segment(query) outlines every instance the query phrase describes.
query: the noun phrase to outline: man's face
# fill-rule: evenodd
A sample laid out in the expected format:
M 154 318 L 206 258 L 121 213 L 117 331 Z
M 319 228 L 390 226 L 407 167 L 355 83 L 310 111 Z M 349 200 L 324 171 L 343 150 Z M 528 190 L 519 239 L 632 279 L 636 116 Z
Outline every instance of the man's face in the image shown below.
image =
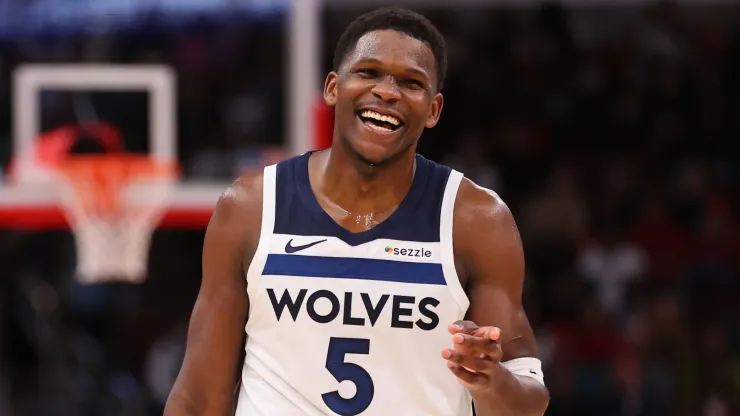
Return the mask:
M 337 73 L 332 72 L 327 76 L 324 91 L 325 102 L 335 108 L 335 128 L 339 134 L 334 138 L 344 142 L 356 155 L 369 164 L 381 165 L 394 159 L 415 146 L 424 128 L 434 128 L 439 118 L 443 104 L 442 95 L 437 92 L 436 66 L 433 53 L 427 44 L 403 33 L 392 30 L 380 30 L 367 33 L 358 40 L 354 49 L 347 54 Z

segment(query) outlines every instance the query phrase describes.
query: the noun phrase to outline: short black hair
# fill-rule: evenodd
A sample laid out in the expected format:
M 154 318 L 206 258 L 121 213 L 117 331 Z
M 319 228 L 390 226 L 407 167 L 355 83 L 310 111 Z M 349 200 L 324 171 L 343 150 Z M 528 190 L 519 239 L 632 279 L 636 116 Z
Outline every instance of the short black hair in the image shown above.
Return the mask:
M 379 30 L 392 30 L 406 34 L 427 44 L 431 49 L 435 58 L 437 77 L 437 90 L 441 91 L 447 71 L 447 58 L 446 43 L 441 33 L 426 17 L 410 10 L 394 6 L 377 9 L 361 15 L 348 26 L 340 37 L 334 53 L 333 64 L 333 70 L 337 71 L 348 53 L 355 47 L 358 40 L 367 33 Z

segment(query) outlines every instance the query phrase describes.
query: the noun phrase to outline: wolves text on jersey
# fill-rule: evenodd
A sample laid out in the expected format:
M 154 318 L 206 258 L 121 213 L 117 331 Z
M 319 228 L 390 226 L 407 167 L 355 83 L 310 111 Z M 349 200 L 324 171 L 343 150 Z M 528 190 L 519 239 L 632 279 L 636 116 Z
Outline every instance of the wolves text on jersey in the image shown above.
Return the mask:
M 281 320 L 285 308 L 294 322 L 302 311 L 312 320 L 318 323 L 328 323 L 340 318 L 343 325 L 364 326 L 368 324 L 374 327 L 384 309 L 389 307 L 391 312 L 391 328 L 411 329 L 415 326 L 426 331 L 432 330 L 439 325 L 439 318 L 434 309 L 441 301 L 431 297 L 425 297 L 418 301 L 415 296 L 409 296 L 384 294 L 374 303 L 368 293 L 360 293 L 344 292 L 343 301 L 333 292 L 326 290 L 317 290 L 309 295 L 307 289 L 301 289 L 294 298 L 286 288 L 279 300 L 273 289 L 268 288 L 267 291 L 277 320 Z M 353 316 L 352 311 L 353 302 L 361 299 L 364 309 L 364 316 Z M 332 305 L 327 313 L 318 313 L 316 303 L 321 299 L 327 300 Z M 409 319 L 413 314 L 415 306 L 423 317 L 415 321 Z

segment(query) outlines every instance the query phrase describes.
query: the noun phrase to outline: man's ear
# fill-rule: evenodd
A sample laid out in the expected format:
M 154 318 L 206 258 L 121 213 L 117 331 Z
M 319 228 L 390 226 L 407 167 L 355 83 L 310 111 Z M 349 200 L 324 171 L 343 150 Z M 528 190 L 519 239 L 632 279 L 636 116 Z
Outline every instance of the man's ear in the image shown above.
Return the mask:
M 338 74 L 333 71 L 328 73 L 327 78 L 326 76 L 323 92 L 323 96 L 325 103 L 331 107 L 335 106 L 337 98 L 337 84 Z
M 444 99 L 442 93 L 437 93 L 433 99 L 432 103 L 432 107 L 428 118 L 427 119 L 425 124 L 426 128 L 431 128 L 435 127 L 438 122 L 441 115 L 444 103 Z

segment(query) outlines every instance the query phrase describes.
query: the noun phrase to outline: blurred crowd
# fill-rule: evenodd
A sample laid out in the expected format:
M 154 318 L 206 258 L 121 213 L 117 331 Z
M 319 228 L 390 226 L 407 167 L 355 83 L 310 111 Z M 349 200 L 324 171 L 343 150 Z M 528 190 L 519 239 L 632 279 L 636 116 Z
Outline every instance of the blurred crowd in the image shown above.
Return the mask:
M 203 179 L 232 178 L 245 166 L 251 165 L 265 147 L 282 145 L 285 130 L 283 102 L 287 67 L 284 50 L 288 32 L 283 16 L 270 14 L 222 16 L 183 16 L 171 17 L 156 14 L 142 17 L 139 25 L 109 32 L 91 33 L 88 27 L 81 28 L 80 32 L 68 31 L 63 36 L 45 32 L 33 37 L 16 38 L 10 37 L 0 38 L 0 164 L 5 169 L 11 157 L 11 72 L 20 64 L 110 63 L 117 64 L 165 64 L 175 69 L 177 74 L 178 124 L 178 152 L 185 174 Z M 40 112 L 42 127 L 45 131 L 71 123 L 100 119 L 113 124 L 122 131 L 128 151 L 139 152 L 148 150 L 148 105 L 146 92 L 62 91 L 42 90 Z
M 525 243 L 528 271 L 526 308 L 537 333 L 552 395 L 550 414 L 740 415 L 740 268 L 740 235 L 737 228 L 740 94 L 735 76 L 740 68 L 740 27 L 731 23 L 739 10 L 714 11 L 680 10 L 666 3 L 638 13 L 595 11 L 570 14 L 551 6 L 530 14 L 495 11 L 477 14 L 462 26 L 453 25 L 459 16 L 440 18 L 447 29 L 453 57 L 442 129 L 423 139 L 431 155 L 452 164 L 482 184 L 498 191 L 514 211 Z
M 422 10 L 444 31 L 450 50 L 450 72 L 445 89 L 445 107 L 440 124 L 421 138 L 420 153 L 456 168 L 483 186 L 496 190 L 512 208 L 523 238 L 527 259 L 525 306 L 538 340 L 552 399 L 548 415 L 725 416 L 740 414 L 740 236 L 737 222 L 740 170 L 740 103 L 740 7 L 679 8 L 665 1 L 647 8 L 564 10 L 551 5 L 529 10 Z M 67 414 L 56 406 L 76 406 L 77 414 L 158 414 L 181 360 L 187 314 L 197 292 L 200 269 L 198 262 L 202 233 L 155 235 L 151 274 L 144 286 L 79 287 L 50 267 L 43 269 L 3 252 L 9 275 L 1 283 L 13 294 L 0 302 L 11 312 L 0 330 L 7 364 L 0 362 L 0 415 L 13 401 L 17 414 Z M 285 21 L 262 19 L 234 22 L 197 21 L 185 29 L 164 34 L 151 29 L 130 33 L 4 44 L 0 50 L 0 138 L 9 134 L 8 72 L 19 62 L 165 62 L 178 69 L 180 154 L 191 177 L 229 178 L 261 156 L 261 149 L 282 144 L 285 131 Z M 13 296 L 37 299 L 42 293 L 23 291 L 29 273 L 57 290 L 64 312 L 59 320 L 36 314 L 57 329 L 56 346 L 71 351 L 66 359 L 32 345 L 35 334 L 21 331 L 23 315 Z M 325 29 L 323 63 L 328 70 L 334 45 L 342 29 L 359 11 L 327 11 L 322 18 Z M 68 237 L 48 234 L 3 247 L 7 253 L 21 253 L 20 247 L 62 247 Z M 109 114 L 133 143 L 146 141 L 114 104 Z M 49 123 L 69 122 L 76 116 L 71 103 L 51 107 Z M 77 370 L 63 370 L 71 361 Z

